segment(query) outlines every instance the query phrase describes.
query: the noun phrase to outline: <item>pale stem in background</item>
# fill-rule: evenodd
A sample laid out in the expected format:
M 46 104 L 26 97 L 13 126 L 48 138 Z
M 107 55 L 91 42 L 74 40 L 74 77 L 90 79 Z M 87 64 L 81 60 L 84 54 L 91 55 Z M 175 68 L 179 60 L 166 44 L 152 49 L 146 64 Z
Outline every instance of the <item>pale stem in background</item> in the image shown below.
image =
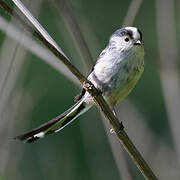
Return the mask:
M 1 159 L 0 164 L 1 173 L 4 173 L 8 168 L 14 164 L 14 167 L 18 167 L 17 163 L 21 153 L 20 148 L 17 154 L 16 152 L 16 156 L 12 155 L 11 152 L 12 148 L 11 147 L 11 142 L 9 137 L 12 137 L 13 132 L 15 125 L 15 120 L 19 110 L 22 104 L 20 103 L 21 99 L 24 95 L 23 91 L 19 89 L 16 92 L 15 86 L 19 73 L 22 69 L 24 63 L 26 52 L 19 42 L 12 41 L 12 39 L 7 36 L 3 45 L 1 49 L 0 60 L 0 100 L 1 98 L 0 105 L 0 113 L 1 121 L 0 125 L 2 136 L 1 140 L 0 159 Z M 13 17 L 10 24 L 9 22 L 3 29 L 10 29 L 16 21 Z M 23 37 L 23 31 L 20 33 L 15 37 L 21 41 Z M 35 5 L 36 6 L 32 8 L 37 11 L 39 6 L 40 1 Z M 28 112 L 23 112 L 21 118 L 25 117 Z M 16 172 L 16 176 L 19 176 L 18 171 L 14 169 Z M 22 106 L 27 106 L 24 102 Z M 29 108 L 23 108 L 27 110 Z
M 14 3 L 25 16 L 32 24 L 35 28 L 36 26 L 36 28 L 46 40 L 52 45 L 64 56 L 69 60 L 68 58 L 61 49 L 58 45 L 47 32 L 41 25 L 32 15 L 28 9 L 23 5 L 24 4 L 20 2 L 22 1 L 16 0 L 12 0 Z
M 12 41 L 10 38 L 6 38 L 6 39 L 1 50 L 0 60 L 0 72 L 5 75 L 0 76 L 1 83 L 0 84 L 0 100 L 1 98 L 0 105 L 0 115 L 1 119 L 0 124 L 0 131 L 2 134 L 1 140 L 0 157 L 1 161 L 0 162 L 0 166 L 1 172 L 5 172 L 8 161 L 10 150 L 10 141 L 7 139 L 12 135 L 13 127 L 14 129 L 15 118 L 14 118 L 16 106 L 12 107 L 11 103 L 7 103 L 14 87 L 18 73 L 23 63 L 24 55 L 25 57 L 25 52 L 20 50 L 18 51 L 22 54 L 18 56 L 15 55 L 17 51 L 17 43 Z M 18 104 L 18 99 L 15 99 L 16 103 Z M 19 57 L 18 61 L 16 61 L 16 57 Z
M 132 0 L 128 8 L 126 15 L 122 24 L 122 27 L 129 26 L 131 26 L 133 23 L 138 13 L 140 7 L 142 3 L 142 0 Z
M 46 50 L 48 49 L 41 46 L 38 42 L 34 40 L 29 36 L 25 33 L 24 33 L 12 24 L 10 23 L 2 17 L 0 17 L 0 30 L 2 31 L 8 36 L 12 39 L 16 41 L 22 46 L 32 53 L 38 57 L 43 61 L 52 67 L 52 68 L 60 73 L 70 80 L 72 80 L 70 81 L 76 84 L 74 85 L 80 86 L 80 83 L 67 68 L 61 61 L 59 61 L 57 57 L 53 55 L 50 51 Z M 19 38 L 21 34 L 21 39 Z
M 157 29 L 159 45 L 159 51 L 160 57 L 159 61 L 160 65 L 160 76 L 162 88 L 164 96 L 167 113 L 170 123 L 174 140 L 174 143 L 179 163 L 180 163 L 180 130 L 179 132 L 180 124 L 179 118 L 180 116 L 180 82 L 179 75 L 177 67 L 177 41 L 175 21 L 175 14 L 174 1 L 172 0 L 157 0 L 156 3 L 156 9 Z
M 12 0 L 15 5 L 17 6 L 20 11 L 28 20 L 31 24 L 25 22 L 20 15 L 16 12 L 12 12 L 12 8 L 5 2 L 1 0 L 0 0 L 0 4 L 2 8 L 8 12 L 9 14 L 17 18 L 21 24 L 25 27 L 27 31 L 33 33 L 34 38 L 35 37 L 45 45 L 47 49 L 49 49 L 59 60 L 63 62 L 66 66 L 84 86 L 91 84 L 89 83 L 91 82 L 86 83 L 87 81 L 86 77 L 82 75 L 78 69 L 72 64 L 68 58 L 57 44 L 52 38 L 49 34 L 40 24 L 33 16 L 30 12 L 23 4 L 20 0 Z M 96 92 L 96 90 L 92 84 L 88 87 L 92 87 L 89 90 L 89 92 L 95 90 Z M 107 105 L 102 97 L 99 98 L 105 103 L 107 108 L 109 109 Z M 111 112 L 110 113 L 112 116 Z
M 56 8 L 58 13 L 63 20 L 66 25 L 69 32 L 71 36 L 77 50 L 81 57 L 81 62 L 85 63 L 86 65 L 85 70 L 88 71 L 90 69 L 94 62 L 90 52 L 88 46 L 82 33 L 78 22 L 73 12 L 70 2 L 67 0 L 54 0 L 55 2 L 54 6 L 52 7 Z

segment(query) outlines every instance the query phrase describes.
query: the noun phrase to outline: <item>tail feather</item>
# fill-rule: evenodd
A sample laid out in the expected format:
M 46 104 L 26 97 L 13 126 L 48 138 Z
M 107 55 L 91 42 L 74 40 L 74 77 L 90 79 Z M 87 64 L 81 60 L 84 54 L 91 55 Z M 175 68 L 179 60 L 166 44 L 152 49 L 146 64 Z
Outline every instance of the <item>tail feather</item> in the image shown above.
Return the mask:
M 50 134 L 60 131 L 62 129 L 74 120 L 79 116 L 89 109 L 90 107 L 82 101 L 78 101 L 76 104 L 62 114 L 53 119 L 46 123 L 45 123 L 37 128 L 33 129 L 30 131 L 26 133 L 19 135 L 14 138 L 15 139 L 26 142 L 27 143 L 31 143 L 38 139 Z

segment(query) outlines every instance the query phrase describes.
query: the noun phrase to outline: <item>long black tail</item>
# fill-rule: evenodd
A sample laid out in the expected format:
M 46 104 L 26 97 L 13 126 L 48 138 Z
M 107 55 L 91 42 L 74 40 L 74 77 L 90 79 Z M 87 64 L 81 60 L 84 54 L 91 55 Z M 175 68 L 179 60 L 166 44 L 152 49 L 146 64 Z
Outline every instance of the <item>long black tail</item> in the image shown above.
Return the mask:
M 47 135 L 60 131 L 62 129 L 74 120 L 79 116 L 85 112 L 91 107 L 89 106 L 81 100 L 80 100 L 73 106 L 62 114 L 51 120 L 46 123 L 43 124 L 37 128 L 33 129 L 30 131 L 26 133 L 19 135 L 14 138 L 15 139 L 22 141 L 23 141 L 26 143 L 31 143 L 40 138 L 42 138 Z

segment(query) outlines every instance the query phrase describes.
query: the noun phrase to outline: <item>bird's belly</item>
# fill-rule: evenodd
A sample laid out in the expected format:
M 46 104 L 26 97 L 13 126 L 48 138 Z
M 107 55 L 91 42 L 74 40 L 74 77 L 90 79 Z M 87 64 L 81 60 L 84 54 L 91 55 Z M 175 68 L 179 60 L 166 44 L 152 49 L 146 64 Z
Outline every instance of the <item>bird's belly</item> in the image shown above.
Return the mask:
M 105 97 L 105 98 L 110 105 L 112 106 L 116 105 L 116 104 L 124 99 L 132 90 L 138 81 L 144 69 L 143 66 L 142 67 L 136 68 L 131 72 L 130 72 L 126 78 L 120 78 L 118 83 L 113 87 L 111 87 L 111 91 L 106 94 Z

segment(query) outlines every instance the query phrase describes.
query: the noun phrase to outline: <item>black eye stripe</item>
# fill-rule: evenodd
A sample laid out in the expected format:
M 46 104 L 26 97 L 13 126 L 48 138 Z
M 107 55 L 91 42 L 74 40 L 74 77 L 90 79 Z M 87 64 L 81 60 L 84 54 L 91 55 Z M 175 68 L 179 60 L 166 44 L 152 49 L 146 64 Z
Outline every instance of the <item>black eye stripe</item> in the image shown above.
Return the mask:
M 128 30 L 127 35 L 132 39 L 133 38 L 133 34 L 132 31 Z
M 133 36 L 133 32 L 130 30 L 128 30 L 123 28 L 118 30 L 111 36 L 119 36 L 123 37 L 124 36 L 129 36 L 132 40 Z
M 140 40 L 142 40 L 142 33 L 138 28 L 137 30 L 140 35 Z

